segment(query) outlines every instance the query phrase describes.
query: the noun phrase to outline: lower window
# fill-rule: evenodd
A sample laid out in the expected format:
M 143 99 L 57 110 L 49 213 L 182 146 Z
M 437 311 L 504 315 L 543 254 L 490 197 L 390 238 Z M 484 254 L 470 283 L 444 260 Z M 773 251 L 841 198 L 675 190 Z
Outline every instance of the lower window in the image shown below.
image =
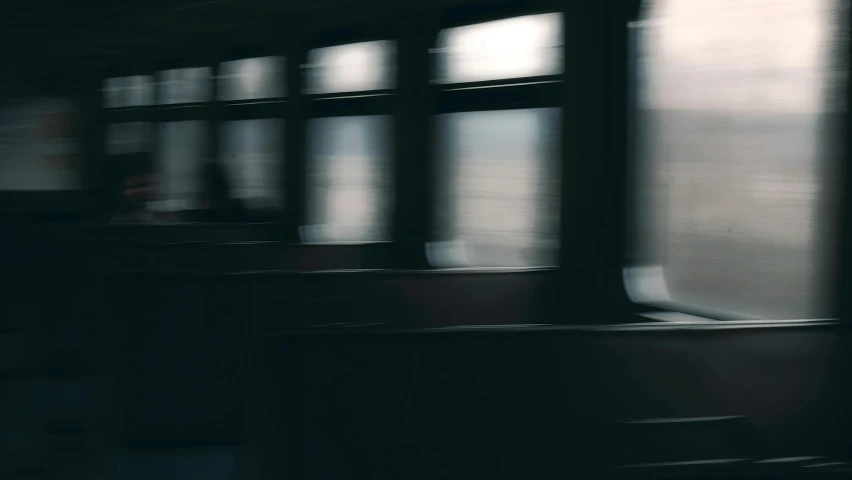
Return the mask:
M 559 127 L 559 110 L 547 108 L 455 113 L 438 116 L 440 135 L 437 226 L 440 241 L 430 247 L 430 261 L 438 267 L 515 267 L 556 265 L 558 252 L 558 164 L 555 156 L 558 146 L 556 133 Z

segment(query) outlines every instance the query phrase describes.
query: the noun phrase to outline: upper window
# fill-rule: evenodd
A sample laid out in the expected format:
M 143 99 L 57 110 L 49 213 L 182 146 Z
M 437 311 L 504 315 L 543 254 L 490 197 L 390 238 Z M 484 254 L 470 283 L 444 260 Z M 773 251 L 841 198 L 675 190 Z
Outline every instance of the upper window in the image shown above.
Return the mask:
M 167 70 L 160 73 L 159 81 L 161 86 L 158 103 L 167 104 L 201 102 L 209 100 L 209 91 L 210 69 L 206 67 L 198 68 L 186 68 Z
M 561 50 L 562 42 L 561 15 L 554 13 L 525 16 L 447 29 L 441 32 L 438 42 L 438 82 L 455 83 L 557 74 L 562 72 Z
M 226 62 L 221 65 L 221 72 L 219 76 L 219 83 L 220 87 L 219 98 L 226 101 L 259 99 L 284 96 L 282 84 L 283 61 L 278 57 L 258 57 Z
M 315 49 L 310 51 L 308 59 L 308 92 L 315 94 L 379 90 L 393 88 L 393 41 L 370 41 Z
M 827 173 L 823 130 L 832 78 L 828 56 L 835 50 L 832 18 L 838 17 L 832 0 L 788 0 L 780 3 L 757 0 L 657 0 L 651 3 L 648 18 L 633 25 L 638 51 L 636 150 L 638 161 L 639 201 L 636 242 L 642 262 L 641 280 L 629 284 L 638 300 L 670 301 L 759 318 L 808 318 L 827 316 L 821 259 L 823 231 L 819 221 L 831 206 L 825 194 L 831 176 Z
M 104 100 L 104 106 L 108 108 L 117 108 L 151 105 L 153 97 L 153 88 L 150 76 L 130 76 L 126 77 L 109 78 L 105 80 L 103 88 Z

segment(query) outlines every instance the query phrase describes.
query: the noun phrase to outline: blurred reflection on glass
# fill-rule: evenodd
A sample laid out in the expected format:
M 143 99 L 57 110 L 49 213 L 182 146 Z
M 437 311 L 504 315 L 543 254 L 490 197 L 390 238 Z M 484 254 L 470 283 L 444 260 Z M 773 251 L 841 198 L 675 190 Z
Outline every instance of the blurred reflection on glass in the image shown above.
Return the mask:
M 255 120 L 235 121 L 224 124 L 221 156 L 232 191 L 232 197 L 242 200 L 243 204 L 250 209 L 281 208 L 283 191 L 281 177 L 280 153 L 283 147 L 281 120 L 268 120 Z
M 204 141 L 205 123 L 198 121 L 185 121 L 161 124 L 159 134 L 158 163 L 158 201 L 155 205 L 155 209 L 164 212 L 173 212 L 198 209 L 201 189 L 201 162 L 204 152 Z
M 558 184 L 559 172 L 555 161 L 556 135 L 559 125 L 558 109 L 528 109 L 499 111 L 458 113 L 439 116 L 441 140 L 438 224 L 440 237 L 445 243 L 440 258 L 431 258 L 437 266 L 492 266 L 496 267 L 545 266 L 555 264 L 558 244 Z
M 106 108 L 115 108 L 151 105 L 153 97 L 153 85 L 149 76 L 131 76 L 105 79 L 102 91 L 105 99 L 103 103 Z
M 161 84 L 159 103 L 164 104 L 169 104 L 199 102 L 207 101 L 209 98 L 210 69 L 206 67 L 198 68 L 186 68 L 167 70 L 160 73 L 159 81 Z
M 383 116 L 317 118 L 310 122 L 309 197 L 308 213 L 310 226 L 306 229 L 308 241 L 349 241 L 353 242 L 386 240 L 388 236 L 388 220 L 392 187 L 389 157 L 388 118 Z
M 113 155 L 135 152 L 150 151 L 151 133 L 151 124 L 144 122 L 128 122 L 122 123 L 110 124 L 107 128 L 107 155 Z
M 317 94 L 386 89 L 393 88 L 393 63 L 394 43 L 390 41 L 372 41 L 315 49 L 310 51 L 308 59 L 308 92 Z
M 220 100 L 248 100 L 283 96 L 282 85 L 283 60 L 279 57 L 260 57 L 238 60 L 222 63 L 219 79 L 220 85 Z
M 645 272 L 659 272 L 654 297 L 639 300 L 675 301 L 750 316 L 774 318 L 798 318 L 829 315 L 821 294 L 823 282 L 818 265 L 821 233 L 817 231 L 818 209 L 821 217 L 829 203 L 823 194 L 828 178 L 823 162 L 827 88 L 835 77 L 828 63 L 835 37 L 832 17 L 841 18 L 831 0 L 789 0 L 781 3 L 758 0 L 661 0 L 652 2 L 648 18 L 633 25 L 639 53 L 637 156 L 644 168 L 639 170 L 639 198 L 637 244 Z
M 556 74 L 562 71 L 561 49 L 562 43 L 561 15 L 554 13 L 525 16 L 447 29 L 441 32 L 438 41 L 438 75 L 436 80 L 440 82 L 466 82 Z

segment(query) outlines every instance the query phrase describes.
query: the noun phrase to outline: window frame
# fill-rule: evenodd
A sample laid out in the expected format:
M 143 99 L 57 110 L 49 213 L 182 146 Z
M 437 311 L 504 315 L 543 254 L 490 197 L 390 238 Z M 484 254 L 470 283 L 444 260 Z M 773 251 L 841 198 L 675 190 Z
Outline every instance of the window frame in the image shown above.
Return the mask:
M 104 131 L 107 124 L 134 121 L 151 122 L 154 134 L 151 153 L 158 151 L 157 126 L 165 121 L 202 120 L 209 126 L 209 151 L 218 162 L 222 124 L 230 120 L 281 119 L 286 128 L 282 167 L 285 204 L 280 239 L 299 243 L 298 228 L 306 224 L 308 141 L 307 121 L 338 116 L 387 115 L 391 118 L 390 136 L 393 168 L 392 265 L 398 269 L 433 269 L 426 257 L 425 247 L 435 240 L 435 192 L 437 181 L 436 116 L 440 114 L 555 107 L 560 111 L 558 158 L 560 173 L 559 259 L 552 277 L 556 294 L 548 295 L 554 323 L 587 323 L 590 318 L 634 322 L 645 314 L 658 312 L 691 314 L 714 320 L 747 320 L 737 316 L 677 304 L 662 305 L 637 302 L 628 295 L 624 270 L 635 262 L 630 244 L 633 216 L 631 170 L 637 166 L 630 156 L 631 98 L 629 22 L 638 19 L 640 0 L 619 3 L 620 10 L 607 3 L 542 0 L 532 2 L 483 0 L 455 7 L 411 6 L 399 7 L 393 17 L 373 16 L 374 21 L 315 28 L 298 19 L 287 23 L 286 34 L 265 32 L 246 45 L 266 45 L 259 48 L 231 47 L 221 38 L 219 47 L 192 47 L 198 55 L 179 62 L 153 63 L 143 54 L 140 66 L 101 73 L 101 80 L 117 76 L 150 75 L 154 81 L 154 102 L 149 106 L 108 108 L 96 101 L 93 117 L 103 120 L 90 134 L 99 137 L 99 148 L 90 147 L 103 167 L 105 152 Z M 438 35 L 444 29 L 543 13 L 560 13 L 562 25 L 562 70 L 561 74 L 471 82 L 433 83 Z M 305 91 L 307 55 L 311 49 L 375 40 L 392 40 L 395 45 L 393 89 L 311 95 Z M 837 238 L 831 244 L 838 260 L 828 284 L 841 319 L 852 313 L 852 251 L 842 246 L 852 244 L 852 139 L 836 134 L 829 142 L 840 149 L 835 166 L 838 177 L 839 206 L 825 222 L 833 224 Z M 222 62 L 261 56 L 283 56 L 284 97 L 246 100 L 219 100 L 217 74 Z M 203 66 L 211 68 L 208 102 L 159 105 L 160 91 L 157 73 L 168 68 Z M 832 131 L 848 131 L 852 101 L 849 94 L 852 76 L 847 76 L 841 89 L 845 108 Z M 852 50 L 848 37 L 835 55 L 849 67 Z M 849 7 L 837 20 L 850 23 Z M 480 269 L 498 275 L 502 269 Z M 212 53 L 215 58 L 199 61 Z
M 283 140 L 283 148 L 279 149 L 277 160 L 279 179 L 279 197 L 284 203 L 283 208 L 278 208 L 275 218 L 283 228 L 278 229 L 278 240 L 294 241 L 293 228 L 289 228 L 287 212 L 290 199 L 286 196 L 289 190 L 288 177 L 291 168 L 288 162 L 290 155 L 288 148 L 292 140 L 289 125 L 293 108 L 291 80 L 289 76 L 290 65 L 289 50 L 280 46 L 273 37 L 266 42 L 270 46 L 261 46 L 257 44 L 245 44 L 220 50 L 212 62 L 214 75 L 211 87 L 210 151 L 212 161 L 216 162 L 220 168 L 224 168 L 222 154 L 225 125 L 231 122 L 254 120 L 279 120 L 279 144 Z M 222 87 L 220 75 L 223 64 L 227 62 L 272 56 L 284 65 L 279 64 L 280 77 L 279 82 L 280 96 L 252 99 L 228 100 L 221 99 L 219 94 Z
M 391 152 L 390 171 L 392 182 L 391 192 L 387 192 L 391 203 L 395 203 L 400 185 L 397 183 L 395 149 L 396 143 L 395 126 L 393 120 L 399 108 L 398 84 L 397 79 L 399 51 L 399 42 L 393 33 L 391 25 L 384 18 L 376 21 L 356 23 L 342 28 L 323 29 L 306 36 L 301 72 L 303 85 L 300 94 L 304 102 L 303 113 L 303 156 L 304 167 L 302 200 L 303 204 L 302 219 L 299 225 L 300 231 L 300 243 L 323 244 L 328 242 L 314 242 L 306 240 L 300 230 L 309 225 L 307 206 L 310 192 L 308 163 L 312 157 L 310 141 L 311 133 L 308 127 L 312 120 L 327 118 L 362 116 L 383 116 L 388 118 L 387 139 L 389 145 L 387 151 Z M 341 46 L 372 41 L 390 41 L 394 46 L 392 60 L 394 67 L 391 73 L 393 77 L 392 88 L 325 93 L 312 93 L 308 92 L 309 72 L 307 65 L 311 50 Z M 387 219 L 389 239 L 363 242 L 334 241 L 330 243 L 339 244 L 353 243 L 361 245 L 394 243 L 395 239 L 394 234 L 394 215 Z M 391 211 L 397 208 L 391 204 Z
M 430 184 L 428 188 L 432 194 L 429 211 L 428 232 L 424 245 L 427 250 L 442 240 L 436 227 L 440 223 L 437 197 L 439 189 L 441 166 L 447 159 L 439 158 L 441 152 L 437 147 L 440 138 L 439 116 L 449 114 L 551 108 L 560 111 L 560 123 L 565 112 L 561 86 L 565 75 L 565 66 L 560 73 L 544 75 L 512 77 L 480 81 L 446 82 L 436 82 L 437 66 L 440 54 L 437 50 L 440 35 L 444 30 L 538 14 L 557 14 L 563 27 L 563 44 L 565 37 L 564 26 L 565 8 L 548 2 L 534 2 L 530 4 L 505 3 L 485 9 L 476 5 L 459 7 L 441 12 L 434 23 L 429 50 L 430 73 L 426 81 L 433 101 L 428 112 L 432 147 L 429 151 L 428 166 Z M 427 267 L 439 271 L 472 270 L 499 274 L 531 269 L 544 270 L 560 270 L 561 254 L 557 252 L 557 259 L 553 265 L 539 266 L 495 267 L 463 266 L 449 268 L 437 266 L 427 259 Z M 557 169 L 561 171 L 561 160 L 558 153 L 551 161 Z M 563 229 L 558 227 L 557 240 L 561 250 Z M 561 208 L 562 194 L 561 183 L 556 190 Z M 561 144 L 555 146 L 556 152 L 560 152 L 562 148 Z
M 852 253 L 843 245 L 852 245 L 852 147 L 852 143 L 847 135 L 837 134 L 849 130 L 852 105 L 852 75 L 847 74 L 852 62 L 852 39 L 838 31 L 834 32 L 836 36 L 830 44 L 835 47 L 828 52 L 830 68 L 844 67 L 847 73 L 841 85 L 832 85 L 831 93 L 841 97 L 842 111 L 832 115 L 828 124 L 822 126 L 820 151 L 823 173 L 834 172 L 840 180 L 824 184 L 827 196 L 837 196 L 839 201 L 831 213 L 817 212 L 818 221 L 815 228 L 818 235 L 830 237 L 823 243 L 829 251 L 817 257 L 818 271 L 827 277 L 828 300 L 835 314 L 831 318 L 769 319 L 742 313 L 733 313 L 720 308 L 701 306 L 680 302 L 672 298 L 649 299 L 633 298 L 628 292 L 637 285 L 627 278 L 633 269 L 641 263 L 637 251 L 632 245 L 638 222 L 637 205 L 633 201 L 637 187 L 633 172 L 643 167 L 635 152 L 636 145 L 640 140 L 636 132 L 637 118 L 640 107 L 637 93 L 639 62 L 635 49 L 638 42 L 626 23 L 627 41 L 623 92 L 627 101 L 624 118 L 627 135 L 623 164 L 625 181 L 621 189 L 626 197 L 621 211 L 622 225 L 620 256 L 622 260 L 621 280 L 623 308 L 632 315 L 648 318 L 661 314 L 684 317 L 698 317 L 705 321 L 734 322 L 757 322 L 763 325 L 845 321 L 852 312 Z M 838 7 L 832 20 L 838 25 L 852 25 L 852 9 L 847 4 L 846 11 Z M 627 17 L 629 22 L 640 21 L 642 12 L 638 8 Z M 822 199 L 815 208 L 824 208 L 826 201 Z M 832 256 L 840 261 L 833 263 L 827 260 Z M 663 271 L 658 281 L 665 282 Z

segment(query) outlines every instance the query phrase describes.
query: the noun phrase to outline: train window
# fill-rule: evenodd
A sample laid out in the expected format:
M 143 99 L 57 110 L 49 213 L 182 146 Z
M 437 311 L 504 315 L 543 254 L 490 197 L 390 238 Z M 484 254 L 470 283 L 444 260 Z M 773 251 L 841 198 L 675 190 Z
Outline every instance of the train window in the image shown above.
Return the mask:
M 80 145 L 77 136 L 79 112 L 73 101 L 60 97 L 26 97 L 18 99 L 7 98 L 0 108 L 0 191 L 47 191 L 76 190 L 80 188 Z
M 278 97 L 284 96 L 281 86 L 283 68 L 282 59 L 278 57 L 260 57 L 224 62 L 221 66 L 221 73 L 219 77 L 221 100 L 245 100 Z
M 438 223 L 441 249 L 432 251 L 432 262 L 440 266 L 512 267 L 556 265 L 558 249 L 558 172 L 555 154 L 559 109 L 547 108 L 445 114 L 439 117 L 441 141 Z
M 818 218 L 831 206 L 825 195 L 828 178 L 820 128 L 827 116 L 831 69 L 828 60 L 833 49 L 833 1 L 792 0 L 771 3 L 760 0 L 717 0 L 709 3 L 690 0 L 657 0 L 651 3 L 648 18 L 633 25 L 638 53 L 636 145 L 639 178 L 636 241 L 643 280 L 628 285 L 641 300 L 679 303 L 758 318 L 811 318 L 831 315 L 822 296 L 821 247 Z M 647 289 L 653 279 L 658 287 L 652 291 Z
M 186 68 L 167 70 L 160 73 L 159 81 L 161 86 L 159 101 L 162 104 L 168 104 L 202 102 L 208 100 L 209 92 L 210 69 L 206 67 L 198 68 Z
M 314 94 L 377 90 L 393 88 L 393 59 L 394 43 L 390 41 L 371 41 L 314 49 L 309 52 L 308 63 L 308 92 Z
M 102 90 L 104 95 L 104 106 L 108 108 L 116 108 L 151 105 L 153 97 L 153 88 L 150 76 L 135 76 L 112 78 L 106 79 Z
M 438 42 L 438 82 L 448 83 L 482 81 L 508 78 L 537 76 L 561 73 L 562 68 L 561 55 L 562 38 L 560 13 L 525 16 L 447 29 L 441 32 Z
M 391 180 L 388 146 L 388 118 L 384 116 L 350 116 L 313 119 L 309 124 L 311 155 L 309 163 L 309 199 L 308 212 L 310 226 L 307 230 L 308 241 L 371 241 L 386 240 L 389 235 L 387 221 L 389 216 Z
M 280 153 L 283 147 L 280 134 L 282 130 L 281 120 L 265 119 L 263 120 L 245 120 L 228 122 L 223 125 L 222 146 L 223 163 L 231 183 L 233 197 L 242 200 L 249 209 L 271 209 L 281 207 L 282 201 Z
M 150 141 L 150 132 L 151 124 L 144 122 L 127 122 L 123 123 L 109 124 L 107 132 L 107 154 L 112 155 L 149 151 Z
M 154 210 L 165 212 L 174 212 L 198 209 L 198 205 L 201 188 L 201 161 L 204 150 L 204 141 L 205 123 L 198 121 L 184 121 L 160 124 L 157 168 L 158 176 L 158 200 L 154 205 Z

